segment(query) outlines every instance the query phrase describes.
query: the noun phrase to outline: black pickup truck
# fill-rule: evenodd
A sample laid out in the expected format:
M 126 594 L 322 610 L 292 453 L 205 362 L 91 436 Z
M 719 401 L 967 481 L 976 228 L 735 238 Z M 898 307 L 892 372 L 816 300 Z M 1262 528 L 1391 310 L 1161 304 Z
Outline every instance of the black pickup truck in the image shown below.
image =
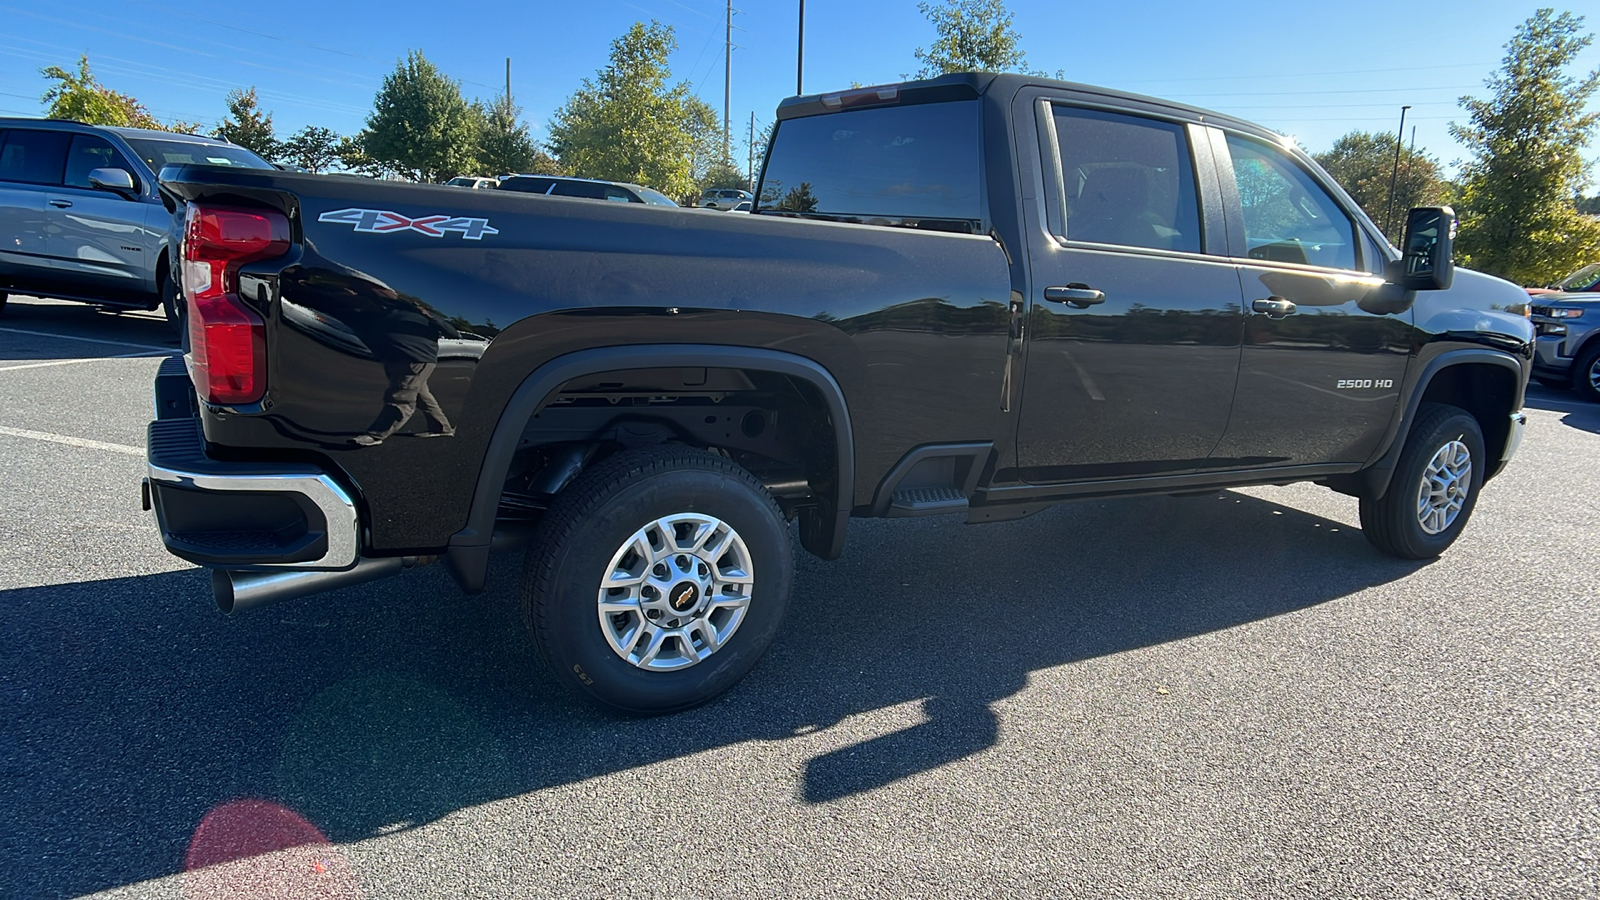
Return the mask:
M 170 552 L 213 570 L 214 595 L 225 612 L 369 580 L 441 559 L 465 592 L 480 591 L 495 547 L 526 547 L 523 605 L 538 646 L 557 677 L 599 703 L 642 714 L 684 709 L 721 693 L 754 665 L 778 629 L 794 577 L 789 522 L 816 557 L 840 556 L 849 518 L 963 513 L 973 524 L 1014 519 L 1069 499 L 1312 481 L 1360 498 L 1361 525 L 1378 549 L 1410 559 L 1441 554 L 1463 530 L 1481 490 L 1518 448 L 1533 339 L 1519 287 L 1451 266 L 1454 218 L 1445 207 L 1411 210 L 1403 252 L 1393 249 L 1347 195 L 1289 140 L 1225 115 L 1119 92 L 1016 75 L 959 75 L 783 101 L 751 215 L 271 172 L 169 167 L 162 181 L 188 207 L 183 252 L 190 349 L 158 374 L 145 489 Z

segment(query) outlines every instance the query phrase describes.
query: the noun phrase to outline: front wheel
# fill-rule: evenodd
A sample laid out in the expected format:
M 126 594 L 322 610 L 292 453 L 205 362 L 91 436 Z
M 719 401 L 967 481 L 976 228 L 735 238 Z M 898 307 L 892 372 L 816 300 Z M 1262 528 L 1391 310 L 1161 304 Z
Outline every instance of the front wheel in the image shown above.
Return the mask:
M 617 454 L 584 473 L 556 497 L 540 524 L 525 566 L 523 601 L 525 617 L 544 660 L 556 678 L 588 699 L 624 712 L 651 715 L 692 708 L 727 690 L 752 668 L 773 639 L 785 611 L 793 577 L 793 558 L 786 521 L 772 497 L 752 475 L 725 458 L 686 447 L 667 446 Z
M 1457 539 L 1472 513 L 1487 470 L 1483 437 L 1477 420 L 1463 409 L 1442 404 L 1426 404 L 1420 409 L 1408 436 L 1388 489 L 1381 499 L 1360 498 L 1360 519 L 1364 534 L 1373 545 L 1391 555 L 1407 559 L 1428 559 L 1440 555 Z
M 1579 394 L 1591 402 L 1600 402 L 1600 341 L 1591 341 L 1591 346 L 1576 360 L 1572 384 Z

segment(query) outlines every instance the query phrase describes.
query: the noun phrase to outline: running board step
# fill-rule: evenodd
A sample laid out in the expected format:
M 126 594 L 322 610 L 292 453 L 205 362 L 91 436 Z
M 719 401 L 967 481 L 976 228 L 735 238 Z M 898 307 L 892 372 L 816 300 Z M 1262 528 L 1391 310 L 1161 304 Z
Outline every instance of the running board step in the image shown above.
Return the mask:
M 900 517 L 943 514 L 965 511 L 968 507 L 968 499 L 958 488 L 948 487 L 935 487 L 908 488 L 894 491 L 888 513 L 889 517 Z

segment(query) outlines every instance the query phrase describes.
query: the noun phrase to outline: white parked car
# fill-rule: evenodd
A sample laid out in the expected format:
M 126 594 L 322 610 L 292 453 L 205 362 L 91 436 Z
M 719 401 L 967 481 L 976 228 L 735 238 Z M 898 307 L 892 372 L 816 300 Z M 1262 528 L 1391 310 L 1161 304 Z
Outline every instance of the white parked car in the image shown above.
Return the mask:
M 753 201 L 753 196 L 749 191 L 734 189 L 708 189 L 703 192 L 698 205 L 702 208 L 709 208 L 723 210 L 733 210 L 742 202 Z
M 475 189 L 496 189 L 499 185 L 499 180 L 491 177 L 482 177 L 460 176 L 445 182 L 450 186 L 457 186 Z

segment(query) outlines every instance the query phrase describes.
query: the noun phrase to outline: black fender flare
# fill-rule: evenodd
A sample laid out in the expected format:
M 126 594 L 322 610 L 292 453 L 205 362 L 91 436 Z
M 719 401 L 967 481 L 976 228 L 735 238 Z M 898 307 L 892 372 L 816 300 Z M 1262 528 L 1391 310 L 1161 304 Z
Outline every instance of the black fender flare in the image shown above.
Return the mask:
M 1349 477 L 1355 482 L 1348 485 L 1355 493 L 1381 499 L 1386 493 L 1413 422 L 1431 382 L 1443 370 L 1457 365 L 1486 363 L 1509 369 L 1520 385 L 1525 385 L 1525 366 L 1510 354 L 1483 348 L 1462 348 L 1444 352 L 1427 363 L 1417 378 L 1407 400 L 1405 410 L 1387 437 L 1386 449 L 1363 469 Z M 1521 408 L 1522 396 L 1520 389 L 1515 397 L 1516 407 Z M 1508 415 L 1516 410 L 1507 410 Z
M 573 352 L 545 362 L 523 380 L 503 409 L 479 471 L 466 526 L 451 537 L 444 561 L 461 588 L 471 593 L 483 590 L 501 490 L 527 423 L 561 385 L 574 379 L 618 369 L 702 367 L 753 369 L 797 378 L 815 387 L 827 405 L 836 440 L 836 491 L 831 510 L 824 507 L 818 514 L 801 517 L 801 537 L 804 547 L 824 560 L 837 559 L 842 553 L 848 519 L 853 505 L 854 477 L 854 440 L 847 402 L 837 381 L 822 364 L 792 353 L 736 346 L 689 344 L 609 346 Z

